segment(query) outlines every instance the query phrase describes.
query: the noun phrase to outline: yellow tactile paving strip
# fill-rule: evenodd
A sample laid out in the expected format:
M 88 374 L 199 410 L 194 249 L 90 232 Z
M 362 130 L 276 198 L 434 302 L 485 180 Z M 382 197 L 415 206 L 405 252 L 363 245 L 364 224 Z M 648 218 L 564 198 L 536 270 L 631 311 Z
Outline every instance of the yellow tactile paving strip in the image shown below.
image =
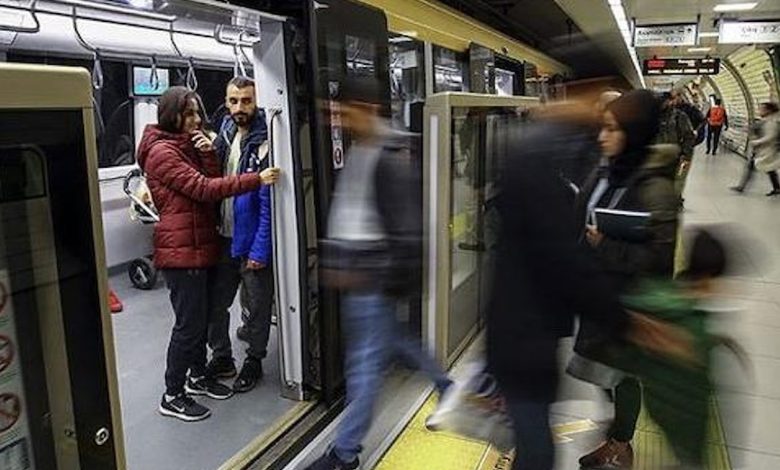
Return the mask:
M 431 398 L 425 403 L 375 468 L 377 470 L 507 470 L 511 468 L 512 456 L 500 453 L 487 443 L 444 432 L 431 432 L 425 429 L 424 420 L 432 411 L 435 405 L 435 399 Z M 674 464 L 675 460 L 661 433 L 643 413 L 639 422 L 634 442 L 635 452 L 635 470 L 655 470 L 664 465 Z M 708 470 L 731 470 L 722 429 L 719 418 L 712 420 Z M 572 435 L 593 429 L 594 425 L 588 419 L 555 426 L 556 444 L 564 445 L 573 439 Z M 713 403 L 713 414 L 717 416 L 717 408 Z

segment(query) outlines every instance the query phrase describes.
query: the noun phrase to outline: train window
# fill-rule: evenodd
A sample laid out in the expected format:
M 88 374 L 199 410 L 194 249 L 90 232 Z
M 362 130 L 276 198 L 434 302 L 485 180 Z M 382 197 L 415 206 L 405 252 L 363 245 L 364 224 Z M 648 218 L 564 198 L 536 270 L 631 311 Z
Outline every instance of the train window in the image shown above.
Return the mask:
M 410 129 L 410 107 L 411 103 L 422 101 L 425 97 L 425 78 L 423 42 L 404 36 L 397 35 L 389 39 L 390 65 L 391 101 L 393 123 L 404 128 Z
M 495 69 L 496 79 L 496 90 L 498 95 L 503 95 L 510 96 L 514 94 L 516 75 L 515 73 L 504 69 L 497 68 Z
M 346 47 L 347 69 L 348 73 L 363 76 L 374 76 L 376 68 L 376 47 L 374 41 L 370 39 L 347 35 L 345 39 Z
M 434 60 L 434 73 L 435 77 L 434 88 L 434 92 L 458 91 L 462 92 L 469 91 L 469 70 L 467 54 L 458 52 L 438 46 L 434 46 L 433 52 Z

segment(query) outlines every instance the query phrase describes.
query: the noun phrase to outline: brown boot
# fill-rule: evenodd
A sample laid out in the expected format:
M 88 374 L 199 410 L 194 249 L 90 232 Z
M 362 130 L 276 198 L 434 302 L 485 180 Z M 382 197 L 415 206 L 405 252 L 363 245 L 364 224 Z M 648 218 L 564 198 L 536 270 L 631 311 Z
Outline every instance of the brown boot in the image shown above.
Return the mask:
M 613 439 L 609 439 L 592 452 L 580 458 L 579 462 L 582 469 L 629 469 L 633 467 L 633 450 L 630 443 L 619 442 Z

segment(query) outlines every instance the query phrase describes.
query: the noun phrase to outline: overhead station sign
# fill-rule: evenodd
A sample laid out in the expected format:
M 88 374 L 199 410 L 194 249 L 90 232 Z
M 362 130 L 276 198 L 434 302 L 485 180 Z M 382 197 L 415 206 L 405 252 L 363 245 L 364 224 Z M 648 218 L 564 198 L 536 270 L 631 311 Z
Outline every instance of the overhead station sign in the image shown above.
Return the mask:
M 646 75 L 715 75 L 719 73 L 720 67 L 720 58 L 652 58 L 644 61 L 643 73 Z
M 780 21 L 721 21 L 719 32 L 719 43 L 728 44 L 780 43 Z
M 684 24 L 640 25 L 635 25 L 634 30 L 633 43 L 634 47 L 660 47 L 683 46 L 692 46 L 696 44 L 697 36 L 697 25 L 694 23 L 686 23 Z

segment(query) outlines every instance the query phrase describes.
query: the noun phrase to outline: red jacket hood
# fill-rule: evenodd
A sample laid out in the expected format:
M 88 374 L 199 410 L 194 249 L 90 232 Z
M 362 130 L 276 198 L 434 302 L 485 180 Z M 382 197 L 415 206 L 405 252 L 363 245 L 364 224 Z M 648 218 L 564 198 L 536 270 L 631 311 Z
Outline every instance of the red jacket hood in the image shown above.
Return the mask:
M 185 152 L 188 145 L 191 145 L 190 136 L 184 133 L 172 133 L 161 130 L 157 125 L 151 124 L 146 126 L 137 152 L 137 161 L 142 170 L 150 152 L 155 145 L 161 142 L 167 142 Z

